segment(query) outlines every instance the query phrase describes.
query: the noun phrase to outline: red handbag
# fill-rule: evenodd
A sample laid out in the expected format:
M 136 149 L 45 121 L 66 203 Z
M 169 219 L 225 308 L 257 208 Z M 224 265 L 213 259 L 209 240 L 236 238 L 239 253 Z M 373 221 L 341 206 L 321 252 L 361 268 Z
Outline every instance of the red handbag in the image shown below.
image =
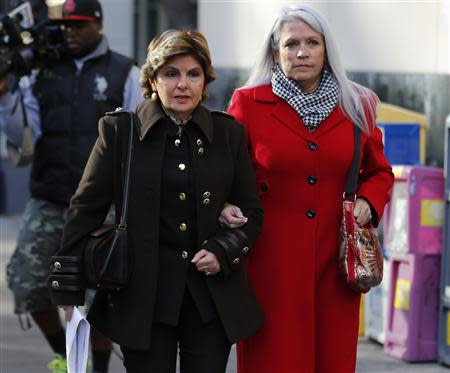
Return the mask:
M 344 194 L 343 207 L 343 214 L 341 226 L 341 240 L 339 254 L 339 263 L 341 272 L 349 286 L 357 292 L 366 293 L 373 287 L 381 283 L 383 276 L 383 257 L 376 230 L 371 221 L 363 227 L 356 223 L 353 213 L 356 195 L 360 149 L 361 129 L 355 125 L 355 149 L 351 167 L 348 175 L 346 191 Z

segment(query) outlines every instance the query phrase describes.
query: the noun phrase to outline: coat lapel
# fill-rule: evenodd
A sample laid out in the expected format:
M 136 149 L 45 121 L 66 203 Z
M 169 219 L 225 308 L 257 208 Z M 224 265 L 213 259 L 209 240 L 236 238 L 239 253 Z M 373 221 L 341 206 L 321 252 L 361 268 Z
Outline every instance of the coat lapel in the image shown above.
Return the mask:
M 155 123 L 164 118 L 165 118 L 165 114 L 162 109 L 159 103 L 147 99 L 138 105 L 136 109 L 136 113 L 139 119 L 138 127 L 138 132 L 139 140 L 142 141 L 146 136 L 148 132 L 153 126 Z
M 310 133 L 304 124 L 302 120 L 294 109 L 284 101 L 280 100 L 275 106 L 271 114 L 280 122 L 287 127 L 293 132 L 297 135 L 302 137 L 309 141 L 314 140 L 314 134 Z
M 331 130 L 342 122 L 346 119 L 346 117 L 341 109 L 337 105 L 328 117 L 320 124 L 315 133 L 315 136 L 318 138 L 322 136 Z
M 213 122 L 211 112 L 201 105 L 199 105 L 194 111 L 192 115 L 192 122 L 198 126 L 205 136 L 209 143 L 211 143 L 213 139 Z
M 255 87 L 254 96 L 255 101 L 260 102 L 273 104 L 273 108 L 271 115 L 295 134 L 304 138 L 309 141 L 315 136 L 310 133 L 304 125 L 302 120 L 293 108 L 285 101 L 281 99 L 272 92 L 271 84 L 263 86 Z
M 297 135 L 302 137 L 309 141 L 313 141 L 327 133 L 346 119 L 346 118 L 342 110 L 337 106 L 326 119 L 322 122 L 314 133 L 309 132 L 309 131 L 296 111 L 285 101 L 281 99 L 273 93 L 270 85 L 265 85 L 267 86 L 256 87 L 254 97 L 256 101 L 275 104 L 271 115 Z
M 146 99 L 136 108 L 136 113 L 139 119 L 138 130 L 139 140 L 143 141 L 152 127 L 160 120 L 166 117 L 166 115 L 161 107 L 159 102 L 156 102 Z M 199 105 L 194 111 L 192 115 L 192 122 L 198 126 L 205 136 L 209 143 L 211 143 L 213 138 L 213 128 L 211 114 L 206 108 L 201 105 Z

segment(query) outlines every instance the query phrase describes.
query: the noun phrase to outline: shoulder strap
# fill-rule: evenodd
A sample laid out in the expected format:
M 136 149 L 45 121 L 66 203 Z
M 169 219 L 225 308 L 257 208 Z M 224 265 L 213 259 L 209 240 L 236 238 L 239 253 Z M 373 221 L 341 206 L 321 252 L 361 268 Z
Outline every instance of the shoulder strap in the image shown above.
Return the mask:
M 122 202 L 122 209 L 119 222 L 118 228 L 123 230 L 127 230 L 127 222 L 126 224 L 128 207 L 129 188 L 131 168 L 133 152 L 134 142 L 134 137 L 135 117 L 133 112 L 129 112 L 130 116 L 130 124 L 129 137 L 126 151 L 122 151 L 122 157 L 126 157 L 126 161 L 121 163 L 125 166 L 124 173 L 123 189 Z
M 230 114 L 226 112 L 222 111 L 217 111 L 211 110 L 210 113 L 216 115 L 227 118 L 232 119 L 234 120 L 235 118 Z
M 360 157 L 360 151 L 361 133 L 361 129 L 357 125 L 353 125 L 354 131 L 354 152 L 351 166 L 348 173 L 347 180 L 346 189 L 344 194 L 344 198 L 349 197 L 356 194 L 359 172 L 358 172 Z

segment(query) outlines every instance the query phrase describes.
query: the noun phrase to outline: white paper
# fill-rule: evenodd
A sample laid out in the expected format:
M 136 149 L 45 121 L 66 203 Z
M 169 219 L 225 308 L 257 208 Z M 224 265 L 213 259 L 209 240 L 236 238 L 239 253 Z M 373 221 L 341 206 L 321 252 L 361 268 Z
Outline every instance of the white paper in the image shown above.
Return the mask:
M 77 307 L 74 307 L 71 319 L 67 324 L 66 331 L 66 341 L 67 373 L 86 373 L 86 367 L 88 358 L 89 348 L 90 324 L 80 312 Z

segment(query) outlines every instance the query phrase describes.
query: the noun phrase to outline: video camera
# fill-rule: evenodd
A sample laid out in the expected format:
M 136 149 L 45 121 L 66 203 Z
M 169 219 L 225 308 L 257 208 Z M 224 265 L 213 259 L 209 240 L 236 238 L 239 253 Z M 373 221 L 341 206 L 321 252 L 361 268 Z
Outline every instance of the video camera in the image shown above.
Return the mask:
M 55 62 L 61 59 L 67 52 L 67 47 L 62 30 L 61 25 L 48 20 L 42 22 L 36 25 L 33 24 L 31 9 L 28 2 L 8 14 L 0 17 L 0 79 L 11 73 L 19 78 L 31 73 L 32 69 L 38 68 Z

